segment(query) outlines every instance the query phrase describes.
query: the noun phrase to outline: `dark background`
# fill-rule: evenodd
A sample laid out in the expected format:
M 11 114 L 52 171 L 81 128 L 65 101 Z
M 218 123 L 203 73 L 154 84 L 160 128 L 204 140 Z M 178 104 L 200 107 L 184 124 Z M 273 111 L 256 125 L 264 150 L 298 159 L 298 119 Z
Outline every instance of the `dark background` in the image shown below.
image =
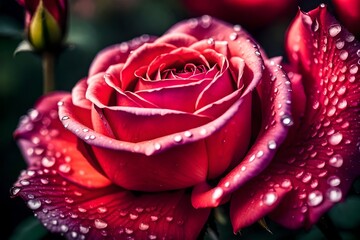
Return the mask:
M 41 63 L 38 57 L 29 53 L 21 53 L 14 57 L 13 53 L 23 37 L 23 8 L 14 0 L 0 0 L 0 157 L 0 214 L 2 221 L 0 225 L 0 239 L 60 239 L 60 237 L 45 233 L 45 231 L 20 198 L 10 199 L 9 190 L 17 178 L 21 170 L 25 169 L 26 165 L 12 136 L 20 117 L 28 111 L 42 93 L 42 84 Z M 87 75 L 87 71 L 92 59 L 99 50 L 111 44 L 127 41 L 142 34 L 161 35 L 176 22 L 191 17 L 190 13 L 186 11 L 181 1 L 154 0 L 72 0 L 70 7 L 70 28 L 68 36 L 68 42 L 75 46 L 62 54 L 56 66 L 56 89 L 69 91 L 79 79 Z M 342 233 L 344 239 L 359 239 L 355 229 L 360 228 L 360 202 L 355 186 L 346 203 L 338 204 L 330 213 L 338 231 Z M 284 54 L 283 43 L 285 30 L 292 19 L 288 18 L 260 30 L 247 29 L 264 48 L 270 57 Z M 272 235 L 257 226 L 245 230 L 241 236 L 232 237 L 236 239 L 290 239 L 323 239 L 320 230 L 315 227 L 309 232 L 303 230 L 294 232 L 282 228 L 270 222 L 269 225 L 274 234 Z M 309 10 L 317 6 L 322 2 L 328 3 L 331 10 L 333 5 L 328 1 L 300 1 L 303 10 Z M 227 232 L 232 234 L 231 228 L 225 227 Z M 26 237 L 22 235 L 28 233 Z

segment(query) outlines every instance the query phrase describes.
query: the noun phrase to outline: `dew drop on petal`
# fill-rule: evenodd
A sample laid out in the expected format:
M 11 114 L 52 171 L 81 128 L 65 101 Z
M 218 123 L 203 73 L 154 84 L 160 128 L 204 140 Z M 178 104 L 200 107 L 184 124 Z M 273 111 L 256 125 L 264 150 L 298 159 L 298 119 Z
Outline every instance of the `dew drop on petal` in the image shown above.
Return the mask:
M 274 140 L 270 140 L 268 143 L 268 148 L 272 150 L 276 149 L 277 145 L 275 141 Z
M 333 187 L 339 186 L 341 182 L 340 178 L 339 178 L 336 176 L 330 176 L 327 181 L 328 184 Z
M 41 201 L 37 199 L 31 199 L 29 200 L 28 200 L 27 204 L 30 209 L 35 210 L 40 208 L 41 206 Z
M 276 199 L 277 201 L 277 196 L 275 192 L 270 192 L 266 194 L 265 194 L 262 200 L 265 205 L 270 206 L 275 203 Z
M 140 230 L 144 231 L 149 229 L 149 225 L 144 223 L 140 223 L 139 228 Z
M 343 164 L 343 159 L 341 155 L 337 154 L 333 156 L 329 159 L 329 164 L 334 167 L 338 168 L 342 166 Z
M 341 31 L 341 26 L 339 24 L 335 24 L 331 26 L 330 25 L 329 31 L 329 35 L 332 37 L 334 37 L 338 35 Z
M 333 188 L 329 188 L 326 193 L 328 199 L 332 202 L 338 202 L 340 201 L 342 197 L 342 193 L 341 189 L 336 187 L 331 187 Z
M 344 136 L 340 133 L 339 132 L 332 134 L 329 138 L 329 143 L 332 145 L 337 145 L 342 141 L 343 137 Z
M 43 166 L 48 168 L 53 166 L 54 165 L 56 161 L 54 157 L 43 157 L 41 161 L 41 162 Z
M 283 125 L 287 126 L 291 126 L 293 125 L 293 121 L 291 117 L 287 115 L 283 115 L 285 116 L 282 116 L 281 121 Z
M 215 201 L 222 197 L 223 193 L 223 189 L 219 187 L 217 187 L 214 191 L 212 195 L 213 200 L 215 200 Z
M 98 229 L 102 229 L 106 228 L 108 224 L 104 221 L 100 219 L 95 219 L 94 222 L 95 227 Z
M 323 195 L 320 191 L 316 190 L 312 192 L 308 195 L 308 205 L 311 206 L 318 206 L 323 200 Z

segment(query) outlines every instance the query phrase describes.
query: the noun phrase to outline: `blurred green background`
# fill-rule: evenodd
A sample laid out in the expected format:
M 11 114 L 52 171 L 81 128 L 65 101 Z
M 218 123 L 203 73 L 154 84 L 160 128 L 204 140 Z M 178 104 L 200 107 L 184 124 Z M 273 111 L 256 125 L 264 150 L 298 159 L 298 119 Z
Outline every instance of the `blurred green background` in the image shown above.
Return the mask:
M 42 84 L 41 63 L 38 57 L 29 53 L 21 53 L 14 57 L 13 53 L 23 36 L 24 9 L 14 0 L 0 0 L 0 152 L 0 202 L 2 221 L 0 225 L 0 239 L 61 239 L 61 237 L 52 235 L 46 232 L 20 198 L 10 199 L 9 189 L 16 180 L 21 170 L 25 169 L 26 165 L 12 136 L 20 117 L 28 111 L 42 93 Z M 81 78 L 87 75 L 88 68 L 92 60 L 98 51 L 109 45 L 129 40 L 142 34 L 161 35 L 171 26 L 178 21 L 191 17 L 180 1 L 172 0 L 72 0 L 70 6 L 70 27 L 67 41 L 74 46 L 62 54 L 56 66 L 56 89 L 70 91 L 76 82 Z M 337 205 L 330 213 L 339 231 L 343 233 L 344 239 L 360 239 L 357 230 L 360 226 L 360 213 L 359 188 L 354 187 L 346 203 Z M 320 231 L 316 227 L 309 232 L 303 231 L 288 231 L 270 222 L 269 226 L 274 234 L 270 234 L 258 226 L 252 227 L 243 231 L 242 235 L 233 236 L 231 228 L 224 226 L 220 227 L 221 231 L 228 234 L 221 235 L 221 239 L 323 239 Z M 291 20 L 290 18 L 261 29 L 249 30 L 265 49 L 269 56 L 284 55 L 283 45 L 284 33 Z M 305 11 L 311 9 L 322 2 L 327 2 L 331 9 L 331 3 L 327 1 L 303 1 L 299 3 Z

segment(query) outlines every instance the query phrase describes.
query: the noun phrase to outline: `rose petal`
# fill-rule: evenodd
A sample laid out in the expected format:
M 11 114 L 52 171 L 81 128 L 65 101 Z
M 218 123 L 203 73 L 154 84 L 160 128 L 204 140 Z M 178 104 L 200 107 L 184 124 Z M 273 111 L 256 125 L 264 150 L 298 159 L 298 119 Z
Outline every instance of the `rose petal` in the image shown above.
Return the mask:
M 290 99 L 290 82 L 280 67 L 272 64 L 272 62 L 266 62 L 267 68 L 261 83 L 258 87 L 258 90 L 263 103 L 262 110 L 263 121 L 261 130 L 254 144 L 240 163 L 235 167 L 219 182 L 215 188 L 211 188 L 205 184 L 200 184 L 194 188 L 192 196 L 192 203 L 195 208 L 202 207 L 211 207 L 218 206 L 222 201 L 226 200 L 228 196 L 254 177 L 262 172 L 272 160 L 277 148 L 284 141 L 289 127 L 292 123 L 290 112 L 290 106 L 288 103 Z
M 181 22 L 169 29 L 167 33 L 173 33 L 173 32 L 189 34 L 199 39 L 206 39 L 209 46 L 217 45 L 217 41 L 223 41 L 227 42 L 227 51 L 229 52 L 229 56 L 239 57 L 245 60 L 244 77 L 246 88 L 245 93 L 252 91 L 258 84 L 262 75 L 264 66 L 263 64 L 262 51 L 254 40 L 250 36 L 247 32 L 238 26 L 233 26 L 206 15 L 202 17 Z
M 86 98 L 86 93 L 88 86 L 87 82 L 87 78 L 83 78 L 75 85 L 71 92 L 73 103 L 76 106 L 81 107 L 87 109 L 91 109 L 91 107 L 92 103 L 87 99 Z
M 145 43 L 149 43 L 153 42 L 156 38 L 148 35 L 144 35 L 140 37 L 127 42 L 123 42 L 123 43 L 110 46 L 100 51 L 94 59 L 89 69 L 89 77 L 96 74 L 100 72 L 105 72 L 108 67 L 120 63 L 124 63 L 128 57 L 130 52 L 139 47 Z
M 11 190 L 13 196 L 20 196 L 26 201 L 28 206 L 51 232 L 61 233 L 70 239 L 76 238 L 97 239 L 126 239 L 130 238 L 137 239 L 160 239 L 164 238 L 179 239 L 196 239 L 203 227 L 210 213 L 210 209 L 195 210 L 190 204 L 190 196 L 183 191 L 178 191 L 162 193 L 135 193 L 113 186 L 94 190 L 83 189 L 55 172 L 42 167 L 29 169 L 20 176 L 18 181 Z
M 153 44 L 149 43 L 143 45 L 137 49 L 127 58 L 120 76 L 122 84 L 122 89 L 127 90 L 130 88 L 135 87 L 131 84 L 136 84 L 134 72 L 135 74 L 136 70 L 145 65 L 145 66 L 149 64 L 153 59 L 162 54 L 167 53 L 177 48 L 173 45 L 164 43 L 165 44 Z
M 42 98 L 36 104 L 34 109 L 30 111 L 28 116 L 24 117 L 15 133 L 15 139 L 19 142 L 20 148 L 25 158 L 30 166 L 42 166 L 50 171 L 56 171 L 70 181 L 74 182 L 88 188 L 97 188 L 106 186 L 110 184 L 109 180 L 102 175 L 90 165 L 77 149 L 77 137 L 65 129 L 67 126 L 67 116 L 62 117 L 63 123 L 58 119 L 57 106 L 64 103 L 59 101 L 64 97 L 70 96 L 68 93 L 55 93 Z
M 116 183 L 127 188 L 146 191 L 182 188 L 191 186 L 195 183 L 205 180 L 207 169 L 207 160 L 206 149 L 201 141 L 192 144 L 184 145 L 178 143 L 174 134 L 168 135 L 162 140 L 147 141 L 136 143 L 121 141 L 106 136 L 92 130 L 81 124 L 76 115 L 76 111 L 69 98 L 64 100 L 64 105 L 60 107 L 61 116 L 68 116 L 69 125 L 68 129 L 72 131 L 88 144 L 91 144 L 97 160 L 110 178 Z M 141 171 L 141 175 L 133 173 Z M 171 155 L 172 161 L 167 160 Z M 133 164 L 126 164 L 131 161 Z M 117 170 L 122 168 L 122 172 Z M 192 172 L 187 170 L 192 168 Z M 144 109 L 142 109 L 142 114 L 144 113 Z M 167 148 L 169 152 L 165 151 Z
M 288 178 L 293 182 L 294 191 L 287 197 L 271 215 L 275 220 L 283 225 L 291 228 L 308 227 L 315 223 L 324 213 L 336 203 L 342 200 L 351 186 L 353 180 L 359 175 L 360 165 L 358 160 L 360 155 L 359 146 L 360 127 L 359 122 L 359 81 L 355 81 L 360 75 L 356 63 L 359 59 L 357 53 L 359 44 L 328 12 L 323 5 L 308 13 L 300 13 L 289 31 L 288 46 L 298 43 L 293 41 L 299 36 L 300 48 L 289 48 L 290 54 L 292 60 L 304 77 L 303 84 L 307 100 L 305 114 L 301 127 L 298 131 L 297 138 L 287 140 L 287 149 L 280 152 L 267 174 L 272 176 L 283 171 L 283 179 Z M 307 60 L 305 56 L 312 56 Z
M 175 32 L 171 34 L 166 34 L 158 38 L 154 43 L 157 44 L 161 44 L 165 43 L 173 45 L 180 48 L 181 47 L 187 47 L 198 41 L 196 38 L 190 35 Z

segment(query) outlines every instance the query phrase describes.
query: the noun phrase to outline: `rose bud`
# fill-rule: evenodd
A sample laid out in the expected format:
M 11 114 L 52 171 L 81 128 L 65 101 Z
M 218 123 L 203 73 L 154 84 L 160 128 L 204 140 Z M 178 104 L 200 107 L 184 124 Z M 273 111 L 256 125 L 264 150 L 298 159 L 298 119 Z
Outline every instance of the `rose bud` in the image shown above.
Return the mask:
M 67 0 L 17 0 L 25 9 L 25 30 L 27 35 L 27 39 L 32 46 L 36 51 L 54 50 L 58 50 L 61 46 L 65 37 L 67 31 L 68 5 Z
M 286 17 L 293 16 L 296 12 L 297 6 L 297 2 L 293 0 L 278 0 L 274 1 L 270 0 L 219 0 L 215 1 L 211 0 L 183 0 L 185 9 L 187 9 L 190 14 L 195 15 L 201 15 L 206 14 L 237 24 L 241 25 L 248 29 L 254 29 L 264 27 L 270 25 L 275 20 L 279 20 Z
M 337 12 L 339 16 L 338 16 L 341 21 L 345 26 L 345 27 L 358 37 L 360 37 L 360 1 L 358 0 L 333 0 L 333 2 L 335 6 L 335 11 Z
M 360 171 L 359 80 L 359 44 L 322 6 L 308 13 L 299 13 L 289 30 L 286 45 L 294 74 L 286 73 L 280 65 L 281 58 L 268 59 L 259 45 L 245 30 L 208 16 L 179 22 L 159 38 L 144 35 L 131 41 L 108 47 L 97 55 L 90 67 L 88 75 L 77 83 L 71 93 L 57 92 L 41 97 L 30 112 L 21 119 L 14 134 L 29 168 L 21 174 L 11 190 L 12 196 L 21 196 L 29 207 L 50 231 L 61 233 L 68 238 L 109 239 L 197 239 L 213 208 L 229 202 L 231 221 L 235 232 L 260 220 L 267 215 L 287 228 L 309 227 L 336 203 L 342 201 Z M 341 50 L 336 46 L 339 41 L 345 41 Z

